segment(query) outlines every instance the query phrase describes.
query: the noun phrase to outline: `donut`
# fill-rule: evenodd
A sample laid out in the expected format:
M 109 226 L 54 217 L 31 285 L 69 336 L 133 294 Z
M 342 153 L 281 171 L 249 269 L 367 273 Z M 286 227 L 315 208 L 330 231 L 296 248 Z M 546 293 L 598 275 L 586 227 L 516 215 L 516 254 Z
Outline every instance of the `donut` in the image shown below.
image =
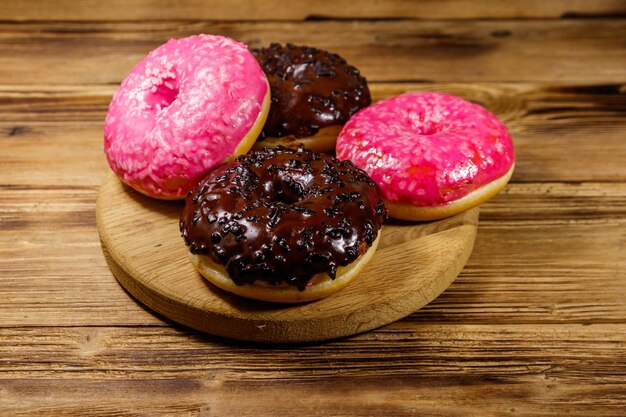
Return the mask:
M 270 92 L 267 80 L 257 61 L 244 44 L 225 37 L 209 35 L 198 35 L 169 41 L 152 51 L 131 70 L 112 99 L 105 121 L 104 150 L 110 167 L 125 184 L 148 196 L 164 199 L 181 199 L 210 170 L 231 157 L 245 153 L 251 148 L 261 129 L 269 112 Z
M 349 284 L 370 260 L 378 244 L 382 224 L 386 213 L 376 185 L 366 174 L 349 161 L 338 161 L 335 157 L 300 148 L 295 150 L 277 146 L 239 157 L 209 173 L 187 196 L 180 221 L 180 231 L 188 248 L 191 262 L 208 281 L 225 290 L 243 297 L 267 301 L 289 303 L 309 301 L 329 296 Z
M 450 216 L 475 206 L 491 198 L 505 186 L 513 173 L 515 157 L 512 139 L 505 126 L 497 117 L 481 106 L 451 95 L 428 92 L 418 93 L 408 93 L 378 102 L 354 115 L 344 127 L 337 140 L 336 150 L 338 159 L 349 159 L 366 172 L 378 185 L 390 217 L 403 220 L 420 221 L 434 220 Z
M 300 145 L 317 152 L 334 151 L 336 139 L 343 125 L 355 112 L 371 103 L 371 98 L 366 80 L 355 67 L 347 64 L 346 60 L 338 55 L 311 47 L 288 44 L 284 46 L 273 42 L 269 47 L 251 50 L 265 72 L 271 87 L 271 98 L 272 102 L 268 118 L 255 147 L 259 149 L 263 147 L 274 147 L 280 145 L 295 148 Z

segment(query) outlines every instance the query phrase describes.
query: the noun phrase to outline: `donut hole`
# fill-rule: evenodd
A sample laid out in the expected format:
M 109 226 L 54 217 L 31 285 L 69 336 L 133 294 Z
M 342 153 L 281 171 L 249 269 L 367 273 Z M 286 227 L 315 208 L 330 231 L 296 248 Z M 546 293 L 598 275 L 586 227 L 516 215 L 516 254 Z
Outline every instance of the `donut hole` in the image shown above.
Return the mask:
M 274 191 L 271 195 L 272 200 L 290 205 L 301 201 L 305 199 L 307 194 L 305 189 L 301 183 L 287 175 L 275 181 L 273 185 Z
M 439 117 L 425 117 L 425 115 L 418 113 L 411 112 L 405 115 L 408 122 L 409 127 L 409 133 L 425 136 L 433 135 L 444 132 L 446 129 L 446 121 Z
M 411 135 L 425 136 L 429 136 L 438 134 L 446 131 L 446 127 L 444 123 L 432 120 L 428 121 L 415 122 L 413 119 L 412 122 L 407 132 Z
M 145 99 L 151 108 L 155 108 L 158 110 L 168 107 L 177 99 L 180 91 L 177 80 L 171 77 L 161 79 L 159 84 L 153 86 L 146 96 Z
M 267 181 L 265 185 L 265 194 L 271 201 L 284 203 L 289 205 L 300 202 L 306 199 L 308 195 L 308 191 L 312 178 L 310 174 L 303 174 L 288 170 L 280 170 Z
M 427 136 L 433 135 L 439 133 L 443 130 L 442 127 L 443 127 L 441 123 L 429 122 L 431 123 L 424 123 L 420 126 L 418 126 L 416 130 L 418 134 L 422 135 Z

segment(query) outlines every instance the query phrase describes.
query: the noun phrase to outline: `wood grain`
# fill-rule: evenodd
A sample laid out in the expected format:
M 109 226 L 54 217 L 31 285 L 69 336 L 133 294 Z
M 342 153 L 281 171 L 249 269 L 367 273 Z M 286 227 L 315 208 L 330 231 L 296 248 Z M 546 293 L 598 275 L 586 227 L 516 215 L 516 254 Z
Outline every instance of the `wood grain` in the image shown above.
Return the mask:
M 117 83 L 150 51 L 170 38 L 202 33 L 220 34 L 235 38 L 253 47 L 265 46 L 273 42 L 288 42 L 311 45 L 338 53 L 361 70 L 370 81 L 415 81 L 460 82 L 501 81 L 563 83 L 621 83 L 626 77 L 625 26 L 621 20 L 609 19 L 585 20 L 586 19 L 556 21 L 531 20 L 463 21 L 407 21 L 403 20 L 294 22 L 198 22 L 50 23 L 0 24 L 0 79 L 9 84 L 57 85 L 62 84 L 100 84 Z
M 199 378 L 214 374 L 217 380 L 268 381 L 278 372 L 281 379 L 318 381 L 328 377 L 370 377 L 392 375 L 399 377 L 427 377 L 430 373 L 445 376 L 470 376 L 479 369 L 484 379 L 494 378 L 512 382 L 537 375 L 575 382 L 586 367 L 602 364 L 601 358 L 615 348 L 623 348 L 626 341 L 624 328 L 614 324 L 585 326 L 579 325 L 547 325 L 539 327 L 531 325 L 455 325 L 431 323 L 417 324 L 400 322 L 347 339 L 322 343 L 285 346 L 266 344 L 253 344 L 224 339 L 184 328 L 160 327 L 126 328 L 122 327 L 38 328 L 2 329 L 0 333 L 0 348 L 6 361 L 1 380 L 27 377 L 29 373 L 34 377 L 41 378 L 57 376 L 61 379 L 140 379 L 152 372 L 160 372 L 161 377 Z M 626 362 L 614 361 L 613 368 L 597 366 L 596 372 L 587 376 L 623 387 L 625 383 Z M 41 352 L 54 347 L 54 353 L 49 357 L 42 356 Z M 20 345 L 23 349 L 17 351 L 11 347 Z M 463 351 L 463 357 L 456 356 Z
M 324 340 L 348 336 L 382 326 L 407 316 L 430 302 L 448 287 L 463 268 L 472 251 L 478 220 L 478 209 L 475 208 L 447 219 L 421 224 L 386 224 L 381 231 L 380 241 L 373 257 L 350 285 L 332 296 L 313 302 L 289 305 L 255 301 L 236 296 L 209 284 L 189 262 L 187 249 L 181 239 L 178 225 L 182 205 L 178 202 L 165 202 L 146 197 L 125 186 L 111 172 L 102 184 L 98 195 L 97 214 L 98 230 L 106 260 L 118 281 L 138 300 L 153 310 L 177 322 L 209 333 L 241 340 L 288 343 Z
M 271 346 L 233 343 L 211 336 L 177 328 L 32 328 L 0 330 L 0 347 L 4 360 L 3 372 L 0 376 L 0 407 L 13 415 L 32 413 L 39 415 L 115 415 L 169 413 L 199 416 L 240 414 L 248 416 L 278 412 L 289 415 L 297 408 L 309 410 L 311 415 L 327 416 L 360 415 L 402 416 L 415 415 L 455 416 L 474 415 L 561 415 L 565 410 L 574 415 L 590 412 L 595 416 L 621 416 L 626 405 L 626 360 L 614 354 L 626 346 L 626 333 L 621 325 L 547 325 L 541 326 L 416 324 L 399 322 L 382 329 L 342 341 L 282 349 Z
M 539 0 L 517 0 L 513 1 L 483 0 L 473 1 L 470 6 L 462 0 L 422 0 L 418 2 L 409 0 L 363 1 L 357 3 L 344 0 L 324 0 L 297 3 L 285 0 L 268 0 L 258 3 L 241 0 L 220 0 L 209 3 L 195 0 L 112 0 L 105 2 L 94 0 L 76 0 L 69 6 L 59 2 L 37 0 L 17 3 L 0 3 L 0 15 L 4 20 L 25 21 L 38 21 L 59 20 L 63 21 L 144 20 L 291 20 L 350 19 L 374 19 L 407 18 L 430 19 L 507 18 L 539 18 L 588 17 L 626 14 L 626 6 L 623 2 L 611 0 L 596 0 L 592 2 L 584 0 L 553 0 L 548 2 Z
M 624 0 L 570 1 L 423 0 L 290 2 L 287 8 L 281 0 L 212 2 L 159 0 L 0 2 L 0 303 L 0 416 L 288 415 L 471 416 L 623 416 L 626 408 L 626 288 L 626 140 L 626 48 Z M 140 57 L 168 38 L 201 31 L 223 33 L 257 45 L 277 40 L 311 44 L 339 52 L 362 69 L 378 98 L 409 90 L 433 89 L 457 94 L 486 105 L 504 119 L 513 134 L 518 152 L 517 172 L 505 192 L 481 207 L 481 221 L 473 254 L 456 281 L 434 302 L 399 322 L 347 339 L 287 348 L 234 342 L 194 332 L 141 308 L 115 281 L 101 254 L 94 212 L 98 187 L 108 169 L 101 150 L 104 113 L 117 84 Z

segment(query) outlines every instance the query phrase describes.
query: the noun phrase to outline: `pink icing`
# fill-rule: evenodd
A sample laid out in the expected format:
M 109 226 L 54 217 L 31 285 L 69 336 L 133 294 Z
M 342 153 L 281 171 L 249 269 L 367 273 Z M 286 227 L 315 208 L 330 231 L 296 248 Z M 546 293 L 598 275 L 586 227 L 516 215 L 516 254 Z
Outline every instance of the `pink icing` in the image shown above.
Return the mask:
M 426 92 L 422 93 L 408 93 L 378 102 L 358 112 L 347 122 L 337 140 L 337 158 L 348 159 L 367 172 L 378 185 L 384 198 L 390 202 L 430 207 L 443 205 L 467 195 L 472 191 L 501 177 L 509 171 L 515 159 L 512 139 L 505 126 L 497 117 L 481 106 L 450 95 Z
M 266 77 L 256 60 L 244 44 L 222 36 L 199 35 L 180 39 L 173 39 L 149 53 L 147 57 L 138 63 L 123 81 L 111 102 L 105 123 L 104 150 L 111 168 L 125 183 L 146 194 L 157 197 L 182 197 L 207 172 L 218 165 L 231 155 L 258 118 L 267 89 Z

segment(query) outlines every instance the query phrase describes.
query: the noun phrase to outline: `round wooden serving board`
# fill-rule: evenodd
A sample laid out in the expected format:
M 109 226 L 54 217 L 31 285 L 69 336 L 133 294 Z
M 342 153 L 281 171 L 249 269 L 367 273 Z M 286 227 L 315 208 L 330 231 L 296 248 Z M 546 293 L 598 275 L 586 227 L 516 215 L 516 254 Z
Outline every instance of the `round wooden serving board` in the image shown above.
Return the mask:
M 373 258 L 356 280 L 343 290 L 328 298 L 303 304 L 286 305 L 244 299 L 226 292 L 210 284 L 194 269 L 187 256 L 188 251 L 179 233 L 178 222 L 183 203 L 156 200 L 139 194 L 121 183 L 114 175 L 110 174 L 100 188 L 97 206 L 97 222 L 104 254 L 115 277 L 131 294 L 151 309 L 173 320 L 193 328 L 217 335 L 243 340 L 269 342 L 299 342 L 323 340 L 356 334 L 387 324 L 409 315 L 434 299 L 449 286 L 464 266 L 471 253 L 477 230 L 478 212 L 476 208 L 448 219 L 427 223 L 406 223 L 392 222 L 383 227 L 380 244 Z

